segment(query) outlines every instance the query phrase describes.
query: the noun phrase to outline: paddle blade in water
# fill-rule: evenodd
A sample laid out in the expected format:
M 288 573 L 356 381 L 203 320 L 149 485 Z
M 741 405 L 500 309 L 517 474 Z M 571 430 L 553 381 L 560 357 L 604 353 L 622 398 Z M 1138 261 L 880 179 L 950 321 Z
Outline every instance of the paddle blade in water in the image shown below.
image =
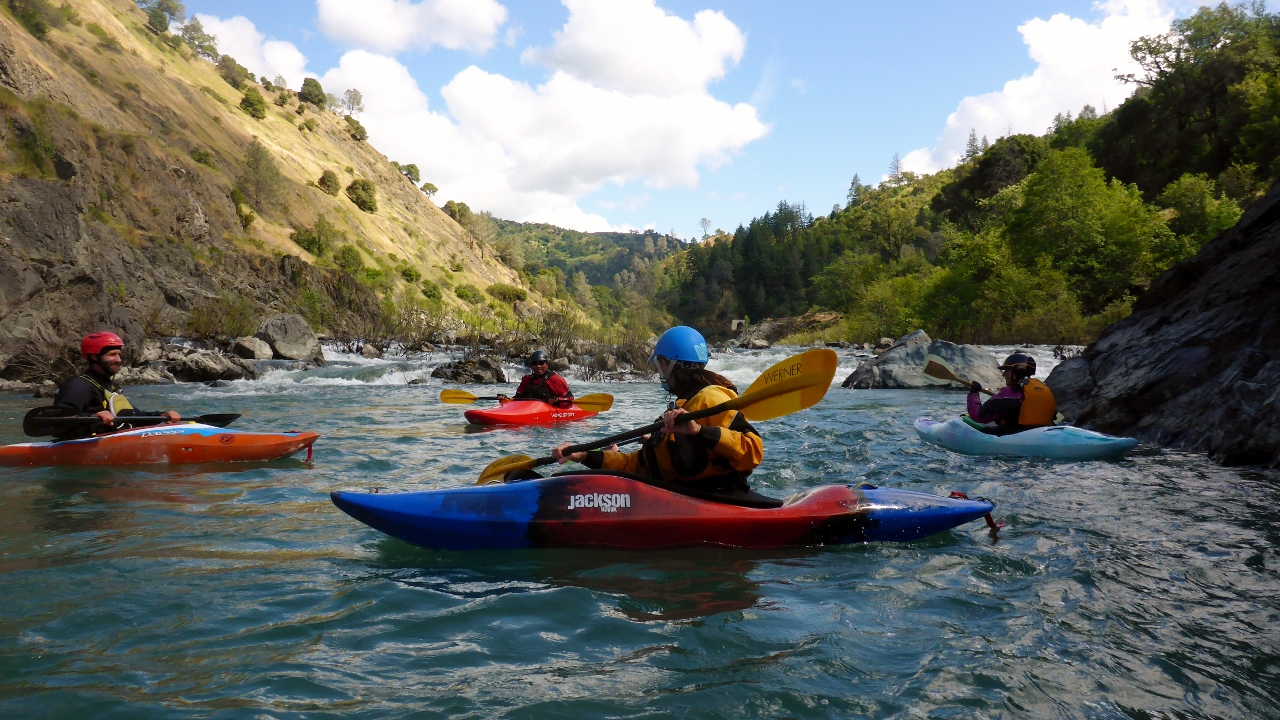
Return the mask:
M 759 400 L 749 401 L 737 407 L 750 421 L 768 420 L 811 407 L 824 397 L 834 377 L 839 362 L 835 351 L 826 348 L 811 350 L 789 358 L 769 368 L 749 387 L 734 404 L 753 396 L 759 396 Z
M 78 412 L 71 408 L 51 406 L 34 408 L 24 416 L 23 425 L 24 434 L 30 437 L 39 437 L 53 434 L 55 425 L 51 420 L 76 416 Z M 101 423 L 96 418 L 89 418 L 85 419 Z
M 591 412 L 604 412 L 610 409 L 614 401 L 614 396 L 604 393 L 594 393 L 574 399 L 574 404 L 584 410 Z
M 530 470 L 537 465 L 534 459 L 524 455 L 515 454 L 500 458 L 489 465 L 482 471 L 476 484 L 481 485 L 502 482 L 505 474 L 513 470 Z
M 439 400 L 444 403 L 451 404 L 470 404 L 479 398 L 473 394 L 462 390 L 454 389 L 446 389 L 440 392 Z
M 184 418 L 185 421 L 193 422 L 207 425 L 215 427 L 226 427 L 237 419 L 241 417 L 241 414 L 231 413 L 224 414 L 208 414 L 192 418 Z

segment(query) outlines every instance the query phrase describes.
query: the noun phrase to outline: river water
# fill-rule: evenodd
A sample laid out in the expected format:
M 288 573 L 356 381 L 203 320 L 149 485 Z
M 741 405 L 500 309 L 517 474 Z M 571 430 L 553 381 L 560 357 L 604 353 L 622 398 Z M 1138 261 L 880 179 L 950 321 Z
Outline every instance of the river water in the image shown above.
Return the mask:
M 587 440 L 650 422 L 667 400 L 655 383 L 575 384 L 576 393 L 609 392 L 618 397 L 613 411 L 562 427 L 468 432 L 458 407 L 436 403 L 440 384 L 407 386 L 444 358 L 374 360 L 332 355 L 329 367 L 308 373 L 280 372 L 224 388 L 185 385 L 131 389 L 139 408 L 244 413 L 237 428 L 320 430 L 312 464 L 289 460 L 243 468 L 5 470 L 0 485 L 0 717 L 322 718 L 873 717 L 1280 718 L 1280 490 L 1275 473 L 1220 468 L 1202 456 L 1143 447 L 1119 463 L 1069 463 L 971 458 L 919 443 L 911 424 L 917 416 L 950 417 L 962 411 L 964 394 L 944 391 L 833 391 L 810 411 L 760 424 L 767 454 L 752 483 L 762 492 L 780 496 L 827 483 L 864 482 L 944 494 L 954 489 L 991 498 L 1005 527 L 994 539 L 980 521 L 919 542 L 761 552 L 703 550 L 638 553 L 593 551 L 433 553 L 394 541 L 340 513 L 328 500 L 329 491 L 342 488 L 420 489 L 470 484 L 481 467 L 505 452 L 541 453 L 560 440 Z M 718 356 L 712 365 L 744 385 L 788 350 Z M 10 394 L 0 398 L 0 443 L 20 442 L 20 417 L 40 401 Z M 844 354 L 837 382 L 857 363 Z

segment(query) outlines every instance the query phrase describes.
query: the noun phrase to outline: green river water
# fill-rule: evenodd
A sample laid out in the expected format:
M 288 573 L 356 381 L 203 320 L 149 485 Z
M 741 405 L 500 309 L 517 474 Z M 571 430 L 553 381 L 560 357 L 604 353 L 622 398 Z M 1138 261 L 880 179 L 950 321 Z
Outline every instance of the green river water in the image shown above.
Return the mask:
M 313 429 L 321 433 L 311 465 L 295 459 L 247 467 L 4 469 L 0 481 L 0 718 L 419 718 L 848 717 L 1280 718 L 1280 485 L 1276 474 L 1218 467 L 1202 456 L 1142 446 L 1122 462 L 1067 463 L 966 457 L 920 443 L 911 425 L 916 416 L 950 417 L 962 412 L 964 395 L 948 391 L 833 391 L 813 410 L 761 424 L 766 461 L 752 478 L 757 490 L 779 496 L 828 483 L 865 482 L 943 494 L 955 489 L 992 499 L 1007 527 L 994 539 L 980 521 L 918 542 L 758 552 L 713 549 L 648 553 L 589 551 L 429 552 L 392 540 L 344 515 L 327 498 L 334 488 L 404 490 L 470 484 L 481 467 L 507 451 L 537 454 L 561 440 L 587 440 L 651 421 L 667 401 L 657 384 L 573 384 L 576 393 L 610 392 L 618 398 L 613 411 L 563 427 L 468 432 L 458 407 L 435 402 L 441 384 L 406 386 L 444 358 L 377 361 L 335 355 L 327 368 L 307 373 L 279 372 L 221 389 L 194 385 L 136 388 L 128 394 L 140 408 L 245 414 L 234 427 L 264 430 Z M 745 385 L 787 349 L 718 357 L 712 365 Z M 0 443 L 21 442 L 20 416 L 43 401 L 8 394 L 0 398 Z M 857 361 L 844 355 L 837 383 Z

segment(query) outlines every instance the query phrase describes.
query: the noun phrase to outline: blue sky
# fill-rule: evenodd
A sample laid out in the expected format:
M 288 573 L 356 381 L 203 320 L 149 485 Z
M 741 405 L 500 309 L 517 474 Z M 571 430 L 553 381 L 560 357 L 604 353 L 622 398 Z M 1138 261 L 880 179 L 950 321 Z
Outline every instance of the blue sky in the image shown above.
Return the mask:
M 1008 130 L 1042 133 L 1056 111 L 1077 111 L 1084 102 L 1113 107 L 1128 91 L 1111 81 L 1112 69 L 1126 62 L 1128 40 L 1166 29 L 1169 20 L 1193 7 L 1156 0 L 880 3 L 647 0 L 528 0 L 519 3 L 496 0 L 188 0 L 185 6 L 219 37 L 220 47 L 259 74 L 283 73 L 296 88 L 303 72 L 320 77 L 329 91 L 355 86 L 370 100 L 362 117 L 376 147 L 400 162 L 415 162 L 442 190 L 436 201 L 454 199 L 510 219 L 543 220 L 583 229 L 655 227 L 687 238 L 700 234 L 700 217 L 727 231 L 785 201 L 805 202 L 816 216 L 842 200 L 854 172 L 865 182 L 879 181 L 896 151 L 911 169 L 929 171 L 950 165 L 972 126 L 994 139 Z

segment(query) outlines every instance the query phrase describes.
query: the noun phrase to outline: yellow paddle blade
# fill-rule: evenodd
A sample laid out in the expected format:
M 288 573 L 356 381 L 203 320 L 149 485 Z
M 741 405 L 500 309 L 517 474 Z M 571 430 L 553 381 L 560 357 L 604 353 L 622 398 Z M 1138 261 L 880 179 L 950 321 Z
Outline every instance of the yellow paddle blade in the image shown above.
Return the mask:
M 466 391 L 457 389 L 445 389 L 440 393 L 439 400 L 444 403 L 453 404 L 469 404 L 477 400 L 478 397 Z
M 573 403 L 583 410 L 591 412 L 604 412 L 610 409 L 614 401 L 614 396 L 604 393 L 593 393 L 575 399 Z
M 789 358 L 769 368 L 738 398 L 729 402 L 751 421 L 767 420 L 803 410 L 819 402 L 826 394 L 837 370 L 838 358 L 834 351 L 824 348 L 811 350 Z
M 481 473 L 475 485 L 482 485 L 502 482 L 507 472 L 514 470 L 531 470 L 535 465 L 535 460 L 525 455 L 514 454 L 500 458 L 487 466 Z

